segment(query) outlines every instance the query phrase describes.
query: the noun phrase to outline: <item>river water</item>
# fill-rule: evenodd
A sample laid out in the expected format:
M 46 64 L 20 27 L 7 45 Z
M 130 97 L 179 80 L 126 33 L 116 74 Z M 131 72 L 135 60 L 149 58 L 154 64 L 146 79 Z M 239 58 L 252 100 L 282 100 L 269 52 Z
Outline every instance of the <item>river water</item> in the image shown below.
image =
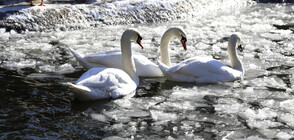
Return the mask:
M 294 33 L 294 5 L 288 4 L 255 4 L 244 7 L 228 9 L 221 12 L 208 14 L 204 16 L 153 24 L 125 25 L 114 25 L 71 31 L 39 32 L 26 32 L 18 35 L 15 31 L 7 32 L 1 28 L 0 45 L 0 102 L 0 139 L 35 139 L 46 138 L 50 139 L 63 138 L 85 138 L 89 139 L 104 138 L 112 139 L 118 138 L 179 139 L 287 139 L 294 138 Z M 177 63 L 185 59 L 195 56 L 205 56 L 212 57 L 228 64 L 226 47 L 229 35 L 236 32 L 242 35 L 244 51 L 239 53 L 246 72 L 243 81 L 213 84 L 175 83 L 162 78 L 140 78 L 140 83 L 135 96 L 113 100 L 104 100 L 85 102 L 75 100 L 72 93 L 64 83 L 69 82 L 75 82 L 84 71 L 69 51 L 67 47 L 71 47 L 83 54 L 115 49 L 119 49 L 120 37 L 123 31 L 128 28 L 136 28 L 142 33 L 144 50 L 133 44 L 132 50 L 143 54 L 154 61 L 159 57 L 159 44 L 161 35 L 170 27 L 180 27 L 186 32 L 188 41 L 187 43 L 188 51 L 183 51 L 179 41 L 175 40 L 170 44 L 170 51 L 172 63 Z

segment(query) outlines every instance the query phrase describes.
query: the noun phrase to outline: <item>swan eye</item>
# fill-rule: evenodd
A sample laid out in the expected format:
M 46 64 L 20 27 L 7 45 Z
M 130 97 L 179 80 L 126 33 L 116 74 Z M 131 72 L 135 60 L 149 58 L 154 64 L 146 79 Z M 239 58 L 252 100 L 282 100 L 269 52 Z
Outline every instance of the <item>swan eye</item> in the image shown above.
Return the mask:
M 142 40 L 142 38 L 138 33 L 138 40 Z
M 185 44 L 187 41 L 186 36 L 185 38 L 182 34 L 181 37 L 182 35 L 181 42 L 184 41 Z
M 239 46 L 238 44 L 238 49 L 241 53 L 244 49 L 244 46 L 243 48 L 241 44 Z

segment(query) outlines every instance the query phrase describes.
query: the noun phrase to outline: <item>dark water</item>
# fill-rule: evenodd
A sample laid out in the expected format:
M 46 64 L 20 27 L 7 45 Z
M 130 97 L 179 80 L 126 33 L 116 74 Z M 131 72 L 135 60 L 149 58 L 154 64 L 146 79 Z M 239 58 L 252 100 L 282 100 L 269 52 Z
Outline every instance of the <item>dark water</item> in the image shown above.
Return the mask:
M 232 82 L 207 85 L 196 85 L 192 83 L 178 83 L 167 81 L 163 78 L 141 78 L 139 87 L 135 96 L 113 100 L 106 100 L 83 102 L 75 100 L 71 92 L 63 83 L 70 82 L 75 82 L 84 71 L 69 52 L 67 47 L 71 46 L 80 51 L 86 53 L 108 49 L 117 48 L 120 34 L 126 26 L 111 26 L 78 31 L 43 33 L 34 32 L 23 34 L 5 34 L 1 36 L 2 45 L 0 47 L 3 51 L 0 57 L 0 100 L 1 104 L 0 111 L 0 139 L 38 139 L 42 138 L 51 139 L 63 138 L 67 139 L 132 138 L 167 139 L 171 138 L 182 139 L 285 139 L 294 138 L 294 90 L 294 56 L 293 43 L 294 39 L 293 20 L 294 9 L 293 5 L 277 5 L 259 4 L 241 9 L 237 12 L 229 15 L 225 12 L 219 15 L 211 15 L 200 19 L 177 21 L 152 25 L 132 25 L 140 30 L 145 35 L 144 42 L 148 47 L 144 50 L 134 49 L 145 53 L 152 61 L 158 57 L 157 48 L 160 36 L 167 27 L 180 26 L 188 33 L 188 46 L 189 52 L 182 52 L 181 48 L 173 47 L 180 44 L 174 40 L 171 45 L 172 61 L 175 63 L 195 55 L 207 55 L 226 62 L 226 52 L 227 36 L 233 32 L 241 32 L 246 49 L 241 55 L 246 71 L 244 80 Z M 106 46 L 105 48 L 92 48 L 99 45 Z

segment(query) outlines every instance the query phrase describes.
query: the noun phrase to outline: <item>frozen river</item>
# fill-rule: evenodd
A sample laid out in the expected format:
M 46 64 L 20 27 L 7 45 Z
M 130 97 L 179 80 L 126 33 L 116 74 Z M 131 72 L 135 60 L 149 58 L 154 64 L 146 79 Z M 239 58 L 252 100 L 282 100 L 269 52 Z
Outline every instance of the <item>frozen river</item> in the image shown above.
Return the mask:
M 39 32 L 26 32 L 18 35 L 15 31 L 7 32 L 0 28 L 0 88 L 0 139 L 11 138 L 30 139 L 49 138 L 86 138 L 90 139 L 101 138 L 112 138 L 187 139 L 287 139 L 294 138 L 294 24 L 294 4 L 255 4 L 245 7 L 228 9 L 218 13 L 211 13 L 204 16 L 153 24 L 123 25 L 112 25 L 73 31 Z M 112 100 L 106 100 L 87 102 L 82 102 L 75 100 L 72 93 L 63 83 L 70 82 L 75 82 L 84 71 L 69 51 L 68 47 L 72 47 L 79 52 L 85 54 L 119 48 L 121 33 L 128 28 L 136 28 L 142 33 L 144 50 L 134 44 L 132 49 L 143 54 L 154 61 L 159 57 L 159 44 L 162 33 L 170 27 L 180 27 L 185 31 L 188 37 L 187 46 L 188 50 L 184 51 L 179 41 L 175 40 L 170 44 L 170 50 L 172 63 L 177 63 L 185 59 L 195 56 L 209 56 L 228 64 L 227 51 L 226 49 L 229 35 L 236 32 L 242 35 L 245 50 L 239 54 L 244 65 L 245 71 L 245 76 L 243 81 L 204 85 L 171 82 L 163 78 L 141 78 L 135 97 Z

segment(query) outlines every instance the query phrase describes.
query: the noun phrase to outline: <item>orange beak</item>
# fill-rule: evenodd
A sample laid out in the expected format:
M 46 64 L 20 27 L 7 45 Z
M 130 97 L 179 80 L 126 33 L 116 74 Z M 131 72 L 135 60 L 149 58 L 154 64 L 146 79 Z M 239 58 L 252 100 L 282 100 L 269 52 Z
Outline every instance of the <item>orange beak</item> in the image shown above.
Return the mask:
M 144 48 L 142 44 L 140 39 L 138 37 L 137 42 L 141 47 L 143 49 Z
M 187 48 L 186 45 L 186 41 L 182 39 L 181 42 L 184 49 L 186 52 Z

